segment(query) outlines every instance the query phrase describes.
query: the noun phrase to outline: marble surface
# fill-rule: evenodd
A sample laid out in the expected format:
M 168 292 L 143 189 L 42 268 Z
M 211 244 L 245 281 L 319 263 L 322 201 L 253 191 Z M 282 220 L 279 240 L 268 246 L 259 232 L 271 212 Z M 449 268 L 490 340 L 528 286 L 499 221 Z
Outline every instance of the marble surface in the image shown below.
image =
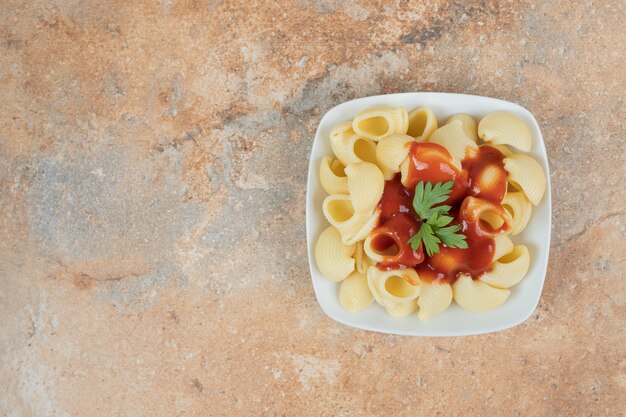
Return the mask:
M 0 416 L 224 416 L 228 415 L 427 416 L 623 416 L 626 409 L 626 322 L 624 198 L 624 102 L 626 81 L 624 31 L 626 7 L 622 1 L 476 2 L 331 0 L 283 2 L 185 1 L 5 0 L 0 7 Z M 358 331 L 333 322 L 318 307 L 307 270 L 304 226 L 305 179 L 311 142 L 320 117 L 334 105 L 355 97 L 404 91 L 446 91 L 492 96 L 516 102 L 534 112 L 543 130 L 552 169 L 553 237 L 547 280 L 539 306 L 529 321 L 511 330 L 481 336 L 457 338 L 408 338 Z

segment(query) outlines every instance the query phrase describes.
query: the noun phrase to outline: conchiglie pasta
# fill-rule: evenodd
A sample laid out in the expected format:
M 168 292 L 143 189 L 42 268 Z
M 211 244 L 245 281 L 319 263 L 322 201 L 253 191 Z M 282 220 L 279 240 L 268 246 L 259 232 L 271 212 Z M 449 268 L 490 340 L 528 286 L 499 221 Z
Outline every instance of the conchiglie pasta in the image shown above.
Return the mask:
M 369 288 L 367 277 L 365 273 L 359 272 L 354 272 L 341 282 L 339 290 L 339 299 L 340 303 L 345 310 L 349 312 L 354 313 L 361 311 L 368 307 L 374 300 L 373 296 Z
M 333 141 L 340 141 L 341 139 L 349 137 L 356 134 L 352 128 L 352 121 L 346 121 L 335 126 L 330 132 L 331 147 Z
M 399 247 L 393 236 L 376 231 L 376 232 L 370 234 L 365 240 L 363 244 L 363 248 L 366 255 L 376 263 L 383 262 L 386 258 L 396 256 L 399 252 Z M 376 238 L 380 243 L 382 239 L 384 249 L 380 250 L 373 246 L 373 242 Z
M 432 161 L 431 163 L 435 161 L 447 165 L 454 166 L 454 162 L 448 150 L 441 146 L 437 145 L 434 146 L 430 145 L 429 147 L 420 151 L 420 159 Z M 400 165 L 401 181 L 404 186 L 408 188 L 411 183 L 411 178 L 409 178 L 409 168 L 412 163 L 411 154 L 408 157 L 404 159 Z M 445 167 L 444 170 L 449 171 L 450 167 Z M 411 186 L 411 188 L 415 186 L 415 181 Z M 458 166 L 453 168 L 459 168 Z
M 350 220 L 353 216 L 355 212 L 349 195 L 341 194 L 336 194 L 334 195 L 328 195 L 323 202 L 323 213 L 330 224 L 336 227 Z
M 508 192 L 502 202 L 502 206 L 510 213 L 512 220 L 512 227 L 511 234 L 516 235 L 520 233 L 525 229 L 529 222 L 532 214 L 532 206 L 522 191 L 516 191 L 514 192 Z
M 506 235 L 502 234 L 495 237 L 494 240 L 494 252 L 493 259 L 496 260 L 510 253 L 514 249 L 514 244 L 510 238 Z
M 420 284 L 420 294 L 417 302 L 419 309 L 418 318 L 421 320 L 427 320 L 445 311 L 450 305 L 453 298 L 452 288 L 450 284 L 434 282 L 432 283 L 427 283 L 422 281 Z
M 519 117 L 507 112 L 494 112 L 480 119 L 465 113 L 453 114 L 442 127 L 429 107 L 414 108 L 409 114 L 403 107 L 379 106 L 360 111 L 352 120 L 336 125 L 328 135 L 333 155 L 322 158 L 319 168 L 320 184 L 329 195 L 322 201 L 322 212 L 331 225 L 324 230 L 315 243 L 314 256 L 319 272 L 337 283 L 337 297 L 344 310 L 353 313 L 363 311 L 375 301 L 392 317 L 403 317 L 415 314 L 419 320 L 428 320 L 446 311 L 454 299 L 462 309 L 478 312 L 493 310 L 507 301 L 511 291 L 529 272 L 531 259 L 528 246 L 514 244 L 508 235 L 520 233 L 527 228 L 535 205 L 540 203 L 549 185 L 541 164 L 530 156 L 512 151 L 530 151 L 533 143 L 532 131 Z M 454 237 L 445 237 L 456 228 L 434 232 L 444 243 L 438 242 L 436 254 L 428 245 L 430 255 L 424 253 L 424 241 L 414 250 L 412 237 L 420 222 L 412 217 L 411 204 L 421 204 L 413 196 L 416 184 L 422 181 L 434 186 L 438 181 L 445 182 L 451 178 L 455 178 L 455 186 L 440 215 L 452 217 L 435 219 L 430 224 L 449 222 L 449 226 L 459 224 L 469 247 L 464 249 L 456 246 Z M 432 206 L 442 199 L 428 193 L 425 187 L 424 204 Z
M 315 248 L 315 258 L 318 268 L 323 275 L 329 279 L 335 281 L 340 281 L 344 279 L 354 270 L 355 262 L 352 256 L 355 249 L 355 245 L 347 245 L 343 244 L 340 233 L 333 226 L 329 226 L 322 233 L 318 239 Z
M 502 189 L 502 193 L 506 192 L 506 186 L 507 174 L 502 166 L 494 163 L 486 166 L 481 170 L 479 172 L 478 176 L 473 180 L 475 181 L 474 186 L 478 188 L 481 193 L 496 193 L 500 196 L 504 195 L 497 192 Z
M 403 303 L 399 303 L 389 307 L 385 307 L 386 312 L 390 315 L 394 317 L 404 317 L 414 313 L 418 308 L 417 300 L 413 300 Z
M 466 151 L 468 148 L 473 149 L 477 149 L 478 147 L 475 142 L 466 135 L 462 127 L 462 122 L 459 120 L 455 120 L 450 123 L 443 126 L 433 132 L 428 141 L 430 142 L 438 144 L 446 148 L 452 157 L 455 166 L 459 169 L 461 169 L 461 162 L 466 156 Z
M 414 141 L 411 136 L 400 134 L 394 134 L 386 137 L 379 141 L 376 147 L 376 157 L 378 165 L 381 169 L 384 175 L 384 180 L 391 180 L 396 173 L 400 172 L 400 165 L 406 158 L 409 152 L 410 143 Z
M 345 173 L 345 166 L 337 159 L 333 160 L 332 158 L 327 156 L 322 159 L 320 166 L 320 174 L 319 174 L 321 185 L 328 194 L 333 194 L 348 193 L 348 184 L 347 177 Z
M 478 142 L 477 127 L 477 123 L 475 119 L 471 115 L 464 113 L 460 113 L 452 116 L 447 120 L 446 124 L 450 124 L 452 122 L 456 120 L 460 121 L 462 124 L 462 128 L 466 136 L 474 142 L 476 143 Z
M 406 187 L 408 183 L 409 179 L 409 174 L 410 158 L 408 157 L 404 159 L 400 165 L 401 183 Z
M 372 265 L 368 270 L 368 284 L 374 298 L 379 304 L 387 309 L 396 309 L 398 305 L 408 303 L 416 300 L 420 293 L 420 286 L 411 284 L 409 281 L 416 282 L 420 282 L 416 272 L 411 268 L 386 271 L 382 271 Z
M 432 255 L 429 260 L 429 263 L 440 272 L 449 273 L 457 268 L 459 261 L 458 253 L 453 252 L 455 251 L 444 250 L 439 252 Z
M 408 128 L 406 134 L 414 138 L 420 142 L 428 140 L 430 136 L 438 127 L 437 120 L 432 110 L 427 107 L 421 107 L 411 111 L 408 116 Z
M 346 225 L 346 227 L 339 229 L 342 234 L 343 241 L 347 244 L 351 244 L 365 239 L 377 225 L 380 217 L 380 209 L 376 209 L 371 213 L 367 214 L 363 213 L 356 213 L 358 217 L 358 221 L 355 217 L 354 225 Z
M 380 210 L 376 209 L 369 213 L 355 211 L 349 195 L 336 194 L 327 196 L 322 203 L 322 210 L 326 218 L 341 234 L 343 243 L 350 245 L 366 238 L 379 221 Z
M 396 107 L 380 106 L 364 110 L 355 117 L 352 123 L 353 130 L 360 136 L 377 141 L 388 135 L 397 133 L 404 134 L 407 132 L 408 124 L 408 116 L 406 110 L 401 107 Z
M 526 124 L 519 117 L 507 112 L 495 112 L 489 114 L 482 119 L 478 126 L 478 135 L 486 142 L 496 145 L 508 145 L 513 146 L 525 152 L 530 152 L 532 145 L 532 136 Z
M 383 193 L 385 180 L 381 171 L 377 166 L 371 163 L 364 162 L 348 165 L 345 169 L 351 201 L 355 211 L 361 213 L 371 212 L 378 203 Z
M 530 255 L 527 246 L 519 245 L 514 247 L 510 253 L 501 257 L 493 263 L 491 271 L 486 272 L 480 276 L 480 281 L 496 288 L 509 288 L 515 285 L 521 281 L 527 273 L 530 265 Z
M 476 223 L 479 233 L 483 236 L 494 237 L 500 234 L 510 232 L 512 220 L 510 214 L 501 205 L 492 203 L 490 201 L 474 197 L 468 196 L 463 202 L 460 213 L 462 218 L 469 222 Z
M 510 295 L 510 291 L 506 289 L 500 289 L 494 288 L 480 281 L 475 281 L 468 275 L 461 275 L 452 286 L 454 300 L 463 308 L 470 311 L 481 312 L 492 310 L 498 307 L 504 303 Z
M 373 261 L 365 253 L 363 247 L 365 241 L 358 241 L 356 244 L 356 248 L 353 258 L 354 256 L 357 271 L 362 273 L 366 273 L 368 267 L 372 265 Z
M 532 204 L 536 206 L 539 204 L 546 190 L 546 178 L 540 164 L 530 156 L 522 154 L 515 154 L 503 160 L 505 169 L 508 173 L 508 180 L 514 187 L 523 191 Z
M 491 146 L 498 150 L 499 151 L 506 157 L 512 156 L 515 153 L 509 149 L 506 145 L 495 145 L 491 144 L 488 146 Z
M 376 143 L 370 139 L 365 138 L 358 135 L 353 131 L 350 122 L 346 122 L 337 126 L 331 131 L 330 138 L 331 147 L 336 157 L 345 165 L 362 162 L 367 162 L 376 163 Z

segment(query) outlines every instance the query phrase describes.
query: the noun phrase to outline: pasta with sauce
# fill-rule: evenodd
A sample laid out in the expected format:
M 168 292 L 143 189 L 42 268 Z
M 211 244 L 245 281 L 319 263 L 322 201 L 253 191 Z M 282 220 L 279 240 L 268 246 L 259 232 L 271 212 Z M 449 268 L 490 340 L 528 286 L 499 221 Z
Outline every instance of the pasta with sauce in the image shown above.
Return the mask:
M 466 113 L 454 114 L 441 126 L 430 107 L 418 107 L 409 113 L 402 107 L 381 106 L 364 110 L 332 129 L 328 138 L 334 155 L 325 156 L 319 163 L 319 176 L 322 187 L 328 194 L 321 207 L 329 225 L 319 236 L 315 249 L 315 259 L 320 272 L 330 280 L 339 282 L 338 294 L 340 305 L 353 314 L 377 304 L 393 317 L 417 316 L 418 320 L 428 320 L 442 313 L 454 302 L 466 310 L 478 312 L 493 310 L 506 302 L 514 288 L 528 273 L 532 260 L 528 246 L 514 243 L 510 237 L 521 233 L 530 222 L 533 210 L 542 200 L 547 183 L 542 166 L 530 156 L 516 151 L 530 152 L 533 139 L 529 129 L 519 117 L 507 112 L 491 113 L 479 120 Z M 448 187 L 435 203 L 429 205 L 430 214 L 425 214 L 416 205 L 416 201 L 443 184 Z

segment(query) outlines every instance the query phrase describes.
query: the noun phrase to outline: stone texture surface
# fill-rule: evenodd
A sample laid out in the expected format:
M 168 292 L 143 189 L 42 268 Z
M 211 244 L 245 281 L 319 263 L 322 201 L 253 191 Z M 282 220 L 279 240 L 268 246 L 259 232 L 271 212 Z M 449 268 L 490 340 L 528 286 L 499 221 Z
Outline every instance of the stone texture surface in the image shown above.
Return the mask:
M 623 416 L 626 409 L 626 312 L 624 203 L 624 101 L 626 84 L 624 30 L 626 7 L 621 1 L 476 2 L 332 0 L 283 2 L 164 0 L 113 1 L 77 0 L 2 0 L 0 6 L 0 416 L 182 416 L 283 415 L 398 416 L 402 415 Z M 304 227 L 306 165 L 313 135 L 321 116 L 334 105 L 355 97 L 405 91 L 449 91 L 491 96 L 517 102 L 534 112 L 542 126 L 551 163 L 554 204 L 552 252 L 544 293 L 533 318 L 511 330 L 482 336 L 458 338 L 405 338 L 353 330 L 329 320 L 316 304 L 307 268 Z

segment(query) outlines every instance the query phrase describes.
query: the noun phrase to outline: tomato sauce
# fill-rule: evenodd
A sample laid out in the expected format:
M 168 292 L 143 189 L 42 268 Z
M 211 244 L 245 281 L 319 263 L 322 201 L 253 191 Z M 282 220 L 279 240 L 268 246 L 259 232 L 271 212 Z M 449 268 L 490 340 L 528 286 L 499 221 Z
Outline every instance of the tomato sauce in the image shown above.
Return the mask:
M 476 278 L 484 272 L 489 270 L 491 266 L 495 249 L 495 242 L 493 238 L 485 237 L 480 235 L 476 222 L 470 223 L 464 220 L 459 221 L 458 214 L 452 224 L 461 224 L 462 227 L 461 232 L 466 235 L 467 249 L 453 248 L 446 247 L 445 245 L 440 245 L 440 251 L 432 256 L 427 258 L 424 263 L 420 264 L 416 269 L 420 278 L 428 281 L 430 276 L 426 274 L 423 278 L 420 271 L 426 268 L 434 273 L 434 278 L 442 280 L 444 282 L 451 283 L 455 281 L 458 274 L 462 273 L 469 274 Z
M 468 193 L 473 196 L 500 204 L 506 193 L 507 188 L 506 173 L 503 162 L 504 156 L 498 149 L 488 145 L 482 145 L 469 157 L 464 159 L 462 162 L 463 171 L 467 172 L 468 176 Z
M 506 174 L 504 170 L 502 153 L 491 146 L 483 145 L 468 154 L 462 162 L 461 171 L 455 166 L 449 153 L 444 147 L 433 143 L 419 143 L 415 142 L 410 144 L 408 173 L 403 185 L 400 173 L 386 183 L 379 206 L 381 213 L 379 224 L 372 233 L 372 248 L 384 257 L 376 266 L 383 270 L 410 267 L 414 267 L 421 279 L 427 282 L 438 280 L 449 283 L 454 282 L 461 273 L 471 274 L 474 279 L 490 269 L 495 251 L 495 243 L 494 239 L 481 233 L 480 220 L 472 217 L 464 208 L 463 201 L 469 196 L 487 200 L 499 205 L 506 192 Z M 452 205 L 449 215 L 453 217 L 452 223 L 462 226 L 460 232 L 466 236 L 467 249 L 453 248 L 440 244 L 440 252 L 430 256 L 424 253 L 422 243 L 415 252 L 407 241 L 418 231 L 422 223 L 412 207 L 412 203 L 416 185 L 422 181 L 434 183 L 451 181 L 455 181 L 449 199 L 441 204 Z
M 441 204 L 452 205 L 461 200 L 466 194 L 468 185 L 466 172 L 460 170 L 453 165 L 451 156 L 447 150 L 443 146 L 433 143 L 424 143 L 412 142 L 409 154 L 409 166 L 406 187 L 414 192 L 415 187 L 420 181 L 430 182 L 434 185 L 438 182 L 445 182 L 453 180 L 454 184 L 452 191 L 448 199 Z
M 401 213 L 396 213 L 387 219 L 385 223 L 377 228 L 371 241 L 372 248 L 378 253 L 385 254 L 381 263 L 382 269 L 394 269 L 410 267 L 414 265 L 422 263 L 424 259 L 423 249 L 421 245 L 415 251 L 408 242 L 411 237 L 418 232 L 422 222 L 407 214 Z

